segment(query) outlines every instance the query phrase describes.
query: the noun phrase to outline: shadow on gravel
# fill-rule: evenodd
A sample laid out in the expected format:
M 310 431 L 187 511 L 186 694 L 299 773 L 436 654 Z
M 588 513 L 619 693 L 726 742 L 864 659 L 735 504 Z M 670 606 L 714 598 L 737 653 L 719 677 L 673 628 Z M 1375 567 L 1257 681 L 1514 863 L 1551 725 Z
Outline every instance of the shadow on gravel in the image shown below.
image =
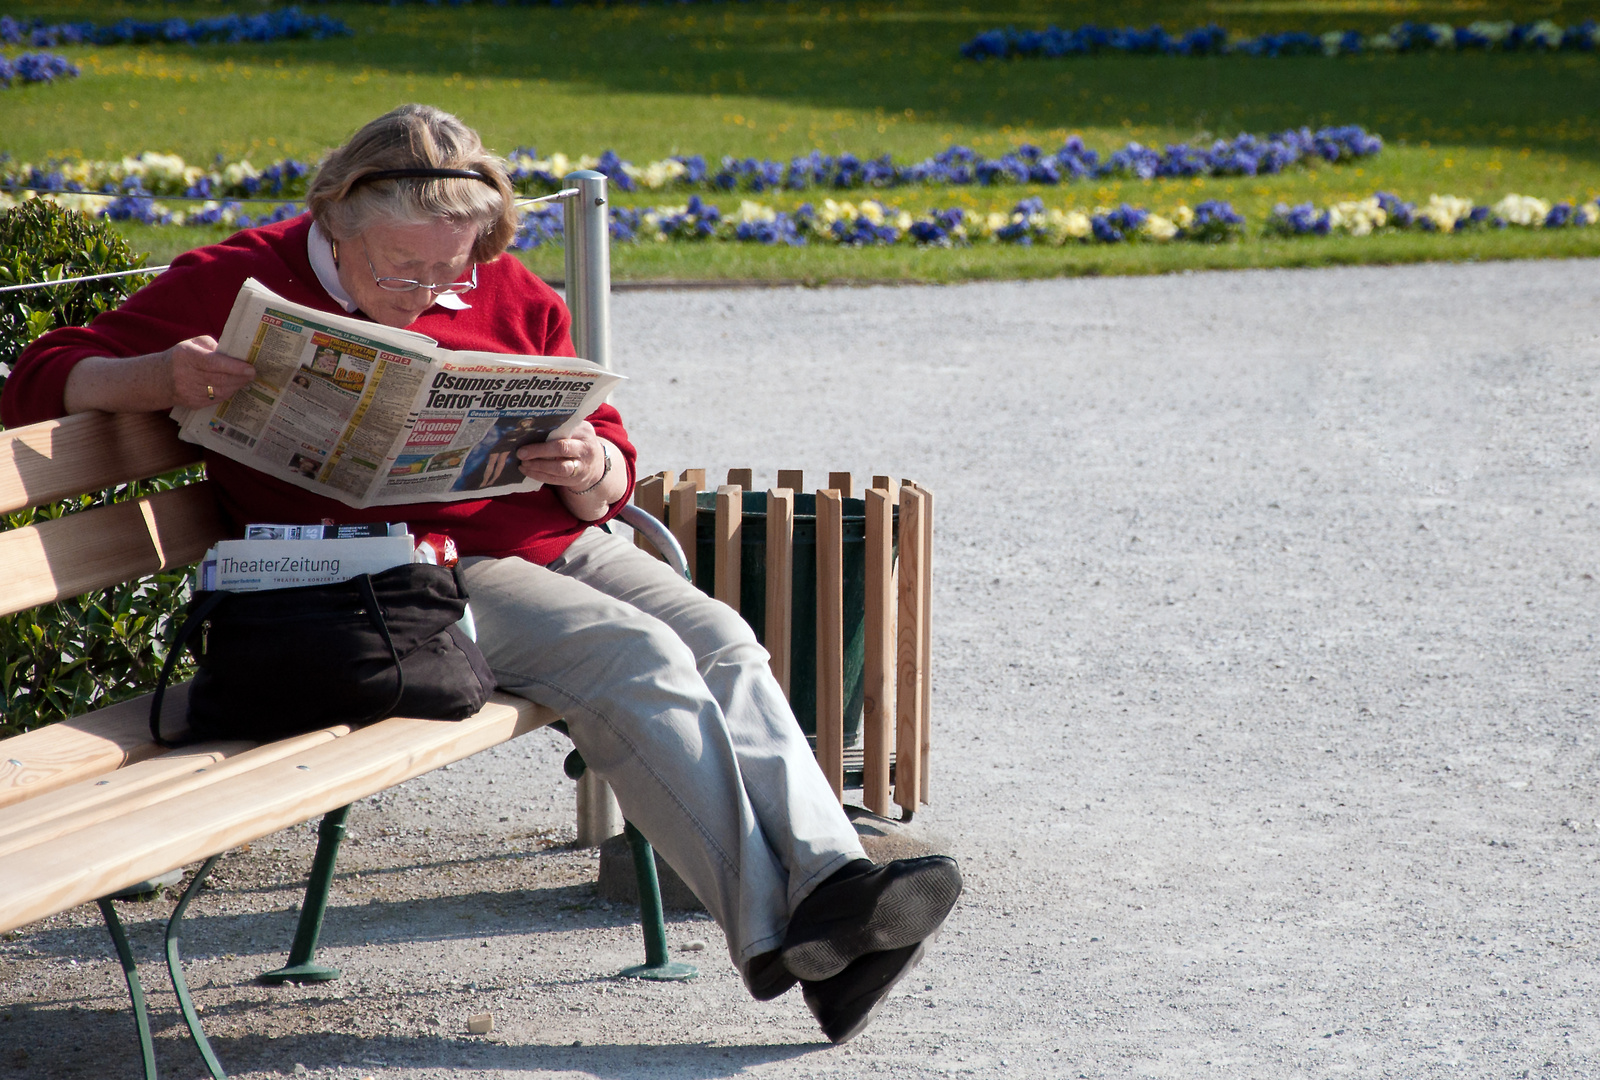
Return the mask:
M 592 883 L 535 889 L 468 892 L 454 895 L 342 904 L 335 890 L 321 933 L 320 948 L 354 947 L 374 942 L 409 943 L 636 926 L 639 921 L 637 907 L 598 901 Z M 189 914 L 182 925 L 182 950 L 185 961 L 215 958 L 221 954 L 268 955 L 288 949 L 299 917 L 297 909 L 223 915 Z M 115 955 L 105 930 L 80 928 L 28 933 L 27 948 L 36 955 L 70 958 Z M 159 900 L 147 908 L 121 908 L 134 952 L 141 962 L 157 962 L 171 904 Z
M 223 1064 L 234 1076 L 254 1071 L 289 1074 L 298 1063 L 313 1071 L 349 1066 L 570 1072 L 604 1078 L 649 1076 L 654 1080 L 712 1080 L 739 1075 L 759 1065 L 795 1059 L 828 1048 L 826 1043 L 735 1046 L 680 1044 L 511 1045 L 453 1037 L 369 1038 L 314 1033 L 284 1038 L 212 1036 L 212 1044 Z M 97 1080 L 137 1080 L 142 1077 L 131 1019 L 124 1011 L 13 1007 L 0 1027 L 0 1076 L 93 1077 Z M 197 1054 L 176 1023 L 157 1032 L 155 1044 L 159 1073 L 172 1076 L 198 1075 L 203 1069 Z M 166 1017 L 154 1017 L 158 1028 Z
M 380 880 L 410 874 L 439 874 L 453 870 L 472 869 L 482 866 L 504 867 L 579 850 L 573 845 L 554 845 L 548 848 L 532 851 L 488 852 L 479 856 L 423 861 L 404 861 L 388 866 L 354 869 L 347 867 L 334 874 L 335 883 L 354 880 Z M 227 862 L 220 864 L 216 878 L 220 883 L 213 890 L 218 895 L 246 895 L 271 893 L 285 889 L 296 890 L 304 887 L 304 877 L 289 876 L 279 880 L 253 885 L 232 885 L 226 877 Z M 305 872 L 309 872 L 311 857 L 308 853 L 303 860 Z

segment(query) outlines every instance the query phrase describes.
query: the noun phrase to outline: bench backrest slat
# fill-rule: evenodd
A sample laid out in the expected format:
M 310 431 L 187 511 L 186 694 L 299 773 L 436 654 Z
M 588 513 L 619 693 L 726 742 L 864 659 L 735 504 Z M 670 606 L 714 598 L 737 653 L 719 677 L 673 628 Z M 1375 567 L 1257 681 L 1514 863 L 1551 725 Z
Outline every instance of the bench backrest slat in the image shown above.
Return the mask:
M 110 414 L 90 412 L 0 432 L 0 513 L 40 505 L 63 498 L 98 491 L 127 481 L 160 475 L 200 460 L 200 448 L 177 440 L 177 425 L 163 413 Z
M 211 544 L 225 535 L 211 482 L 201 482 L 139 499 L 87 511 L 0 534 L 0 615 L 9 614 L 156 572 L 197 562 Z

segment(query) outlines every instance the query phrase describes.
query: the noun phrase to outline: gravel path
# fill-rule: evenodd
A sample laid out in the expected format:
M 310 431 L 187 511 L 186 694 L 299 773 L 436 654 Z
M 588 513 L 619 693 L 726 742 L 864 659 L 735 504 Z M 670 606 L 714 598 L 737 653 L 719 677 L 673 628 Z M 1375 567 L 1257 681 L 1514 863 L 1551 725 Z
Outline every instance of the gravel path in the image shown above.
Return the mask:
M 310 830 L 295 830 L 228 860 L 190 930 L 200 1000 L 235 1076 L 522 1077 L 1534 1077 L 1600 1076 L 1594 884 L 1600 837 L 1595 791 L 1596 421 L 1600 263 L 1548 262 L 860 290 L 634 293 L 615 298 L 616 363 L 635 379 L 618 400 L 645 450 L 644 468 L 754 466 L 763 487 L 780 466 L 909 474 L 937 492 L 934 803 L 918 820 L 949 837 L 970 884 L 944 936 L 868 1033 L 842 1050 L 822 1047 L 797 995 L 761 1006 L 741 994 L 710 922 L 677 917 L 668 935 L 704 972 L 696 983 L 656 987 L 607 979 L 639 952 L 631 914 L 593 899 L 594 857 L 570 848 L 571 788 L 558 779 L 563 741 L 543 732 L 362 805 L 329 922 L 325 959 L 347 969 L 340 984 L 275 991 L 249 985 L 249 973 L 280 962 Z M 0 1076 L 135 1076 L 119 977 L 92 919 L 80 910 L 0 945 Z M 199 1075 L 170 1025 L 159 1040 L 168 1075 Z M 135 925 L 136 946 L 153 958 L 159 936 L 154 910 Z M 497 1031 L 468 1037 L 465 1016 L 492 1009 Z

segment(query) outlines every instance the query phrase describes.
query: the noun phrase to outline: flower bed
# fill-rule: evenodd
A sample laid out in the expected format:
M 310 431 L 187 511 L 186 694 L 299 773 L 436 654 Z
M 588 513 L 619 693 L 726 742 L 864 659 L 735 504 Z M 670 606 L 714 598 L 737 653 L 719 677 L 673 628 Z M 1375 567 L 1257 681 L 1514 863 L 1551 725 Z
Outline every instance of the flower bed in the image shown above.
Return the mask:
M 953 248 L 981 241 L 1018 245 L 1152 241 L 1218 242 L 1242 236 L 1244 221 L 1226 202 L 1204 202 L 1194 209 L 1182 204 L 1163 214 L 1129 206 L 1091 210 L 1047 208 L 1039 197 L 1022 200 L 1009 212 L 971 212 L 957 208 L 928 210 L 920 215 L 870 199 L 858 203 L 828 199 L 789 212 L 746 199 L 730 214 L 696 196 L 681 206 L 614 208 L 610 227 L 613 240 L 619 243 L 718 241 L 795 246 L 819 243 L 853 247 L 904 244 Z M 304 210 L 298 203 L 284 203 L 253 217 L 236 201 L 208 201 L 193 210 L 173 210 L 150 196 L 54 193 L 39 196 L 94 217 L 159 225 L 224 225 L 241 228 L 283 220 Z M 563 209 L 546 203 L 528 210 L 510 247 L 525 250 L 564 242 Z M 0 211 L 17 201 L 0 192 Z
M 49 83 L 59 78 L 77 78 L 81 72 L 78 67 L 60 55 L 45 53 L 24 53 L 10 59 L 0 55 L 0 87 L 9 88 L 14 85 L 32 83 Z
M 1139 242 L 1221 242 L 1243 238 L 1247 221 L 1226 202 L 1206 201 L 1193 208 L 1182 204 L 1162 213 L 1126 205 L 1113 209 L 1050 208 L 1038 196 L 1020 201 L 1008 212 L 980 212 L 938 207 L 918 214 L 871 199 L 856 202 L 827 199 L 788 211 L 747 199 L 728 213 L 695 195 L 681 206 L 615 207 L 609 228 L 616 243 L 725 242 L 799 246 L 815 243 L 851 247 L 899 245 L 957 247 L 980 243 L 1026 246 Z M 1552 202 L 1513 193 L 1488 206 L 1450 195 L 1434 195 L 1420 207 L 1384 191 L 1368 198 L 1324 206 L 1279 204 L 1260 225 L 1260 235 L 1294 237 L 1342 234 L 1356 236 L 1399 230 L 1452 233 L 1483 228 L 1571 228 L 1600 224 L 1600 202 Z M 287 201 L 254 216 L 235 200 L 209 200 L 191 209 L 173 209 L 147 194 L 53 193 L 39 196 L 94 217 L 156 225 L 223 225 L 237 229 L 284 220 L 303 212 L 302 204 Z M 525 251 L 564 242 L 563 211 L 558 204 L 543 204 L 525 212 L 511 248 Z M 0 191 L 0 212 L 19 202 Z
M 563 176 L 577 168 L 598 169 L 620 190 L 747 191 L 880 188 L 919 185 L 1060 184 L 1080 180 L 1107 178 L 1139 179 L 1274 174 L 1296 166 L 1343 163 L 1379 154 L 1383 140 L 1356 125 L 1312 130 L 1305 128 L 1260 137 L 1246 134 L 1208 146 L 1170 145 L 1159 151 L 1133 142 L 1103 159 L 1074 135 L 1052 154 L 1026 143 L 995 159 L 958 145 L 918 163 L 897 164 L 887 155 L 874 159 L 815 153 L 787 161 L 725 158 L 714 172 L 701 155 L 673 157 L 638 166 L 609 151 L 598 157 L 571 158 L 559 153 L 541 158 L 533 149 L 517 149 L 510 156 L 515 184 L 525 194 L 559 191 Z M 0 189 L 215 198 L 292 197 L 303 195 L 313 166 L 287 158 L 261 170 L 246 160 L 207 168 L 190 165 L 180 157 L 149 152 L 116 161 L 72 160 L 37 164 L 8 162 L 0 155 Z
M 735 212 L 727 213 L 695 196 L 681 207 L 619 208 L 613 212 L 611 235 L 618 242 L 720 241 L 795 246 L 817 243 L 851 247 L 884 246 L 900 244 L 949 248 L 983 242 L 1028 246 L 1050 244 L 1190 241 L 1211 243 L 1239 237 L 1245 221 L 1227 203 L 1207 202 L 1194 209 L 1182 204 L 1163 215 L 1129 206 L 1091 211 L 1047 208 L 1038 197 L 1021 200 L 1009 213 L 931 209 L 919 215 L 871 199 L 855 202 L 826 199 L 819 206 L 808 203 L 791 212 L 744 199 Z M 511 247 L 520 251 L 562 240 L 562 214 L 558 207 L 542 206 L 528 212 Z
M 0 14 L 0 43 L 51 47 L 88 44 L 101 45 L 161 43 L 209 44 L 218 43 L 267 42 L 286 39 L 316 40 L 354 34 L 342 20 L 319 15 L 304 15 L 296 6 L 249 15 L 234 14 L 191 21 L 175 18 L 155 21 L 124 19 L 107 25 L 88 22 L 47 24 L 42 20 L 26 21 Z
M 1052 185 L 1107 177 L 1148 180 L 1160 177 L 1239 176 L 1278 173 L 1295 166 L 1342 163 L 1379 154 L 1383 139 L 1358 126 L 1289 130 L 1266 136 L 1244 135 L 1203 146 L 1176 143 L 1159 151 L 1133 142 L 1104 158 L 1075 135 L 1052 153 L 1026 143 L 995 159 L 958 144 L 920 162 L 897 165 L 889 155 L 865 160 L 852 154 L 830 156 L 817 151 L 787 161 L 724 157 L 716 170 L 709 168 L 703 155 L 677 156 L 637 167 L 609 152 L 597 159 L 572 160 L 560 154 L 540 159 L 532 149 L 519 149 L 510 156 L 519 186 L 544 191 L 558 190 L 560 178 L 575 165 L 603 172 L 622 190 L 682 188 L 723 191 L 746 191 L 879 188 L 933 184 L 954 185 L 1033 184 Z
M 1354 30 L 1311 33 L 1296 31 L 1249 36 L 1232 34 L 1214 23 L 1173 37 L 1157 24 L 1145 30 L 1131 28 L 1113 29 L 1087 24 L 1066 31 L 1052 25 L 1043 31 L 1020 31 L 1012 27 L 994 29 L 978 34 L 961 47 L 961 55 L 972 60 L 1023 58 L 1062 58 L 1114 53 L 1175 56 L 1205 56 L 1236 54 L 1262 57 L 1437 51 L 1593 51 L 1600 42 L 1600 29 L 1593 20 L 1567 27 L 1543 20 L 1520 25 L 1511 21 L 1477 21 L 1462 27 L 1444 23 L 1401 22 L 1382 33 L 1366 34 Z
M 1360 237 L 1387 230 L 1415 230 L 1450 233 L 1489 228 L 1551 228 L 1584 227 L 1600 223 L 1600 206 L 1595 202 L 1555 203 L 1529 196 L 1510 194 L 1491 205 L 1478 205 L 1469 199 L 1447 195 L 1434 195 L 1421 207 L 1383 191 L 1366 199 L 1338 203 L 1320 209 L 1308 203 L 1295 206 L 1280 203 L 1269 215 L 1263 230 L 1268 234 L 1286 236 L 1330 235 L 1336 232 Z

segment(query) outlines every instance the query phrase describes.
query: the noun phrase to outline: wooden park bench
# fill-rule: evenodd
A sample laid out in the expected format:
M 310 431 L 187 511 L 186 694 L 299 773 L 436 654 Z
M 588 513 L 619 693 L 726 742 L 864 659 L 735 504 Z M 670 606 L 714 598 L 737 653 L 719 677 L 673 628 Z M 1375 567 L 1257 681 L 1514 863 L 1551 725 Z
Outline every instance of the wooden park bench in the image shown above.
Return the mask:
M 178 930 L 187 905 L 222 853 L 322 814 L 319 841 L 288 965 L 261 976 L 267 982 L 334 980 L 339 971 L 315 964 L 315 952 L 350 803 L 543 726 L 561 723 L 555 713 L 517 697 L 497 693 L 477 715 L 458 723 L 395 718 L 364 727 L 334 726 L 274 742 L 209 741 L 165 751 L 150 739 L 148 694 L 0 741 L 0 933 L 93 900 L 101 909 L 127 977 L 146 1077 L 156 1077 L 153 1044 L 138 974 L 113 900 L 148 895 L 177 879 L 177 869 L 202 862 L 178 901 L 165 934 L 168 967 L 184 1019 L 213 1078 L 226 1076 L 205 1037 L 183 979 Z M 9 614 L 192 563 L 225 534 L 210 481 L 199 482 L 0 533 L 0 614 Z M 0 512 L 10 512 L 174 471 L 198 460 L 198 448 L 176 440 L 176 426 L 161 414 L 87 414 L 0 432 Z M 668 959 L 653 855 L 646 840 L 629 826 L 640 890 L 647 962 L 623 974 L 660 979 L 689 978 L 695 969 Z M 163 730 L 177 742 L 184 736 L 187 683 L 173 687 L 163 705 Z M 583 773 L 576 751 L 568 760 L 568 775 Z

